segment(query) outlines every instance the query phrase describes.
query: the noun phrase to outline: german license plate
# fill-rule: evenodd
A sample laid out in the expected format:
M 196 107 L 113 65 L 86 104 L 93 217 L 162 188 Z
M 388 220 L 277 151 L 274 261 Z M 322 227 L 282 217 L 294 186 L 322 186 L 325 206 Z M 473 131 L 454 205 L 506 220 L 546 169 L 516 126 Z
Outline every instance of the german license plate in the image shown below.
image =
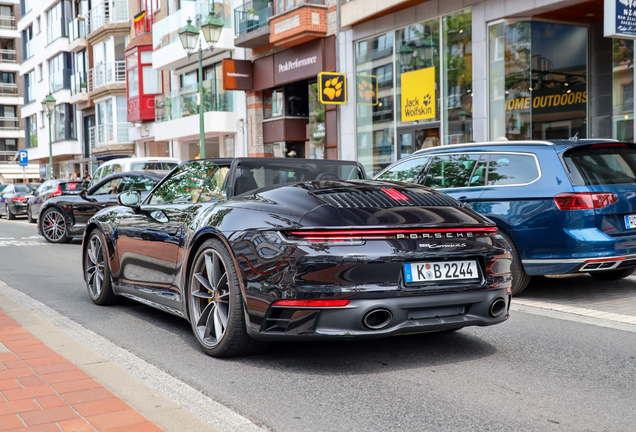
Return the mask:
M 406 283 L 437 281 L 451 280 L 478 279 L 479 277 L 477 262 L 473 260 L 468 261 L 427 262 L 419 263 L 404 263 L 404 270 Z
M 627 229 L 629 229 L 636 228 L 636 215 L 627 215 L 623 218 L 625 218 L 625 225 Z

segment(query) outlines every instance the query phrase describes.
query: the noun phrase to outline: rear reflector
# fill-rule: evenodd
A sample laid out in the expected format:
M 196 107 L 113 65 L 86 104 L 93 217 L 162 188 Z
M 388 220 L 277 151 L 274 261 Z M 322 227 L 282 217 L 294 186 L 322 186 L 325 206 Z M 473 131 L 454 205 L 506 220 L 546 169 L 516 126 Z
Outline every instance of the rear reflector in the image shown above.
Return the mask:
M 615 257 L 613 258 L 598 259 L 586 260 L 585 263 L 605 262 L 620 261 L 627 259 L 624 257 Z
M 307 307 L 342 307 L 347 306 L 350 302 L 350 300 L 278 300 L 274 302 L 274 306 L 284 306 Z
M 618 200 L 616 196 L 612 193 L 581 192 L 583 193 L 563 193 L 554 197 L 555 202 L 560 210 L 586 210 L 603 208 L 617 202 Z

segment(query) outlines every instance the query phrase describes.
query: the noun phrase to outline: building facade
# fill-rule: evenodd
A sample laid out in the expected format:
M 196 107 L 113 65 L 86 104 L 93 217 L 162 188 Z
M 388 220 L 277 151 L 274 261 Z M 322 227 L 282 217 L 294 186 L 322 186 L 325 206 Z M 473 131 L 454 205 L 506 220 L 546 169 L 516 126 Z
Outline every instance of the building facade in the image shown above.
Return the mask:
M 24 123 L 20 114 L 23 103 L 23 89 L 22 82 L 19 78 L 19 66 L 21 59 L 20 33 L 17 29 L 17 23 L 20 16 L 20 8 L 16 1 L 0 1 L 0 183 L 4 184 L 21 180 L 25 178 L 29 180 L 39 177 L 38 164 L 31 164 L 24 170 L 18 166 L 17 161 L 18 150 L 25 149 Z
M 349 103 L 341 107 L 341 159 L 359 159 L 370 173 L 376 173 L 390 163 L 419 149 L 432 146 L 491 140 L 566 139 L 574 137 L 614 138 L 633 142 L 633 93 L 633 41 L 603 37 L 603 1 L 564 1 L 476 0 L 425 1 L 352 0 L 340 2 L 339 71 L 346 72 L 349 82 Z M 370 102 L 364 96 L 378 93 Z

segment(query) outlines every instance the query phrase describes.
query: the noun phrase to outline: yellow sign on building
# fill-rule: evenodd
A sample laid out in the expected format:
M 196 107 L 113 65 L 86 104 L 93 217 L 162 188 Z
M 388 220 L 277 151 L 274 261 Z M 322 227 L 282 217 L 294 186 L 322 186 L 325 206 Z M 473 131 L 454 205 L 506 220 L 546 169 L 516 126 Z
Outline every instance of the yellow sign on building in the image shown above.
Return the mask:
M 435 67 L 427 68 L 401 74 L 401 122 L 429 119 L 434 119 L 436 115 L 435 73 Z

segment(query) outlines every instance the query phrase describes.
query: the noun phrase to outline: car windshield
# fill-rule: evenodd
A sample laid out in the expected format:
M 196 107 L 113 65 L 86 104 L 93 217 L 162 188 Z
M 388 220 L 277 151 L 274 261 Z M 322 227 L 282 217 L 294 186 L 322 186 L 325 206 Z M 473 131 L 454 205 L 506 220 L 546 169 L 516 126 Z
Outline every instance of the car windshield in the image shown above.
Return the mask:
M 17 193 L 32 192 L 36 191 L 40 184 L 38 183 L 28 183 L 26 184 L 15 184 L 14 186 L 16 194 Z
M 143 162 L 135 163 L 131 164 L 130 172 L 131 171 L 159 170 L 166 171 L 170 171 L 179 164 L 171 162 L 161 162 L 155 161 L 153 162 Z
M 234 183 L 234 196 L 256 189 L 281 184 L 288 184 L 309 181 L 332 180 L 348 180 L 365 178 L 364 173 L 355 162 L 345 163 L 334 161 L 315 161 L 287 159 L 276 161 L 264 159 L 253 159 L 249 160 L 241 160 L 236 175 Z
M 572 178 L 573 186 L 584 186 L 636 183 L 636 148 L 629 147 L 625 144 L 617 143 L 615 144 L 599 144 L 571 149 L 563 156 L 566 166 Z

